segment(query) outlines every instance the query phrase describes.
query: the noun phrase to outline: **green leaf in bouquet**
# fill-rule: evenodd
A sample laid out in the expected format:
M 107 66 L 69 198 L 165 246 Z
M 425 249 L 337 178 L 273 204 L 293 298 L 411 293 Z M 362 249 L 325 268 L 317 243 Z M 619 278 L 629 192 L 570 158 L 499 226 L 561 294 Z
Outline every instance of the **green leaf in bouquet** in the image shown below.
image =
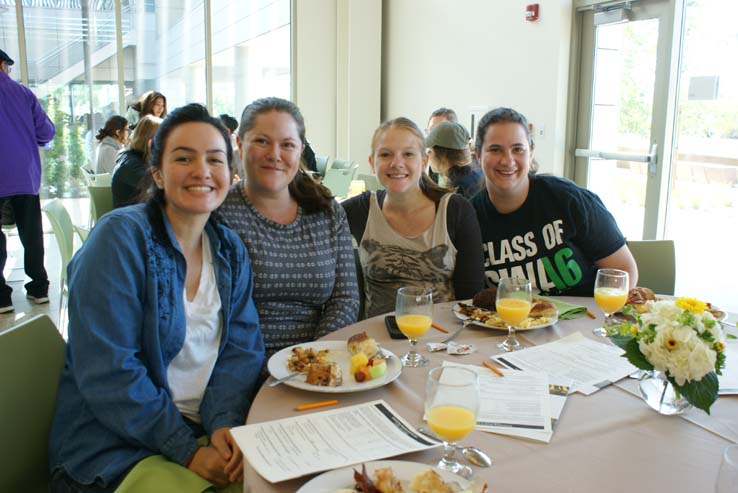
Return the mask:
M 624 357 L 626 357 L 631 364 L 642 370 L 652 370 L 654 369 L 653 365 L 649 362 L 641 352 L 637 341 L 633 336 L 613 335 L 609 337 L 612 342 L 625 351 Z
M 700 381 L 694 381 L 688 382 L 681 386 L 676 384 L 675 380 L 670 376 L 667 377 L 676 390 L 684 396 L 690 404 L 704 411 L 709 415 L 710 413 L 710 406 L 717 400 L 718 396 L 719 384 L 717 376 L 713 371 L 704 376 Z

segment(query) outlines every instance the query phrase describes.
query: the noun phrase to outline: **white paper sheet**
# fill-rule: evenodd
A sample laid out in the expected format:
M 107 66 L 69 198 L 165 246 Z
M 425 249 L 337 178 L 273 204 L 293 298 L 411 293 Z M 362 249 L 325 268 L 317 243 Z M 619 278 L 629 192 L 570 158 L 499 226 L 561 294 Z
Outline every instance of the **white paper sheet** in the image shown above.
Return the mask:
M 548 443 L 550 442 L 564 408 L 569 392 L 570 394 L 572 384 L 571 380 L 556 380 L 557 376 L 549 376 L 549 398 L 551 417 L 551 431 L 547 432 L 538 430 L 525 430 L 521 429 L 513 430 L 498 430 L 496 433 L 521 437 L 543 442 Z M 505 372 L 509 370 L 502 370 Z
M 718 376 L 719 380 L 719 395 L 738 395 L 738 342 L 732 341 L 729 340 L 726 344 L 726 362 L 725 367 L 722 371 L 723 374 Z
M 519 431 L 526 435 L 529 430 L 551 435 L 551 419 L 548 376 L 545 372 L 503 370 L 505 377 L 500 377 L 484 367 L 454 363 L 444 361 L 442 366 L 454 366 L 467 368 L 476 372 L 479 377 L 480 406 L 475 429 L 493 432 L 503 432 L 508 435 L 518 435 Z
M 578 332 L 554 342 L 492 357 L 496 361 L 508 368 L 526 370 L 543 371 L 556 378 L 573 381 L 574 391 L 589 395 L 635 371 L 635 367 L 622 356 L 623 352 L 620 348 L 609 343 L 603 343 L 592 340 Z
M 261 476 L 272 483 L 286 480 L 309 474 L 440 446 L 419 434 L 382 399 L 359 405 L 291 417 L 273 421 L 236 427 L 231 431 L 246 459 Z

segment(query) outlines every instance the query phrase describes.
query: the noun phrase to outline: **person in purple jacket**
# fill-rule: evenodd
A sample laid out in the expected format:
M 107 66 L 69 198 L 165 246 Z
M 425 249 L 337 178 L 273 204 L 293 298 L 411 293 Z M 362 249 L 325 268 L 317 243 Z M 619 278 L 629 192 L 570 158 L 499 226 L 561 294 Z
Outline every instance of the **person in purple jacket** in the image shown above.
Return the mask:
M 48 303 L 48 278 L 44 265 L 44 248 L 39 194 L 41 174 L 41 165 L 38 147 L 51 141 L 55 133 L 55 127 L 42 108 L 32 91 L 10 78 L 9 73 L 14 62 L 4 51 L 0 50 L 0 146 L 3 152 L 0 156 L 0 207 L 9 202 L 15 218 L 19 236 L 24 248 L 24 269 L 31 281 L 25 284 L 27 298 L 37 304 Z M 5 235 L 0 231 L 0 313 L 12 311 L 13 307 L 11 297 L 12 289 L 1 274 L 7 258 Z

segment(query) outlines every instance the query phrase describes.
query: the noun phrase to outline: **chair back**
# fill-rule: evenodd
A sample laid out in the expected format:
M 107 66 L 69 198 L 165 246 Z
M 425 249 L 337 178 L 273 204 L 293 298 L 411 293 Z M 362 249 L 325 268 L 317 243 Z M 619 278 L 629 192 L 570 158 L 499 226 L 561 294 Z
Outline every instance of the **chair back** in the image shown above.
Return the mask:
M 627 245 L 636 261 L 638 268 L 638 285 L 652 289 L 656 294 L 673 295 L 675 290 L 676 270 L 674 240 L 645 240 L 643 241 L 628 241 Z
M 334 159 L 329 169 L 342 169 L 340 170 L 350 169 L 354 164 L 352 160 Z
M 371 191 L 384 190 L 385 187 L 383 186 L 375 175 L 369 174 L 359 173 L 356 179 L 364 181 L 366 190 Z
M 2 400 L 0 407 L 0 436 L 2 436 L 4 453 L 0 470 L 0 492 L 47 492 L 49 479 L 48 464 L 48 449 L 49 435 L 55 408 L 56 395 L 61 371 L 64 365 L 65 343 L 56 327 L 47 315 L 38 315 L 0 334 L 0 393 Z
M 108 173 L 94 174 L 85 172 L 84 175 L 85 181 L 88 186 L 112 186 L 112 174 Z
M 321 177 L 325 175 L 326 170 L 328 167 L 329 156 L 317 156 L 315 157 L 316 161 L 316 168 L 318 173 Z
M 358 165 L 356 165 L 348 169 L 341 169 L 331 168 L 327 169 L 322 184 L 331 190 L 335 197 L 347 197 L 350 188 L 351 182 L 358 167 Z
M 105 214 L 113 209 L 112 186 L 88 186 L 88 189 L 90 197 L 91 218 L 93 223 L 95 223 Z
M 66 271 L 67 265 L 71 259 L 74 251 L 74 227 L 67 211 L 60 199 L 53 199 L 45 204 L 42 208 L 46 215 L 51 225 L 59 248 L 61 260 L 61 266 L 60 285 L 63 286 L 66 279 Z

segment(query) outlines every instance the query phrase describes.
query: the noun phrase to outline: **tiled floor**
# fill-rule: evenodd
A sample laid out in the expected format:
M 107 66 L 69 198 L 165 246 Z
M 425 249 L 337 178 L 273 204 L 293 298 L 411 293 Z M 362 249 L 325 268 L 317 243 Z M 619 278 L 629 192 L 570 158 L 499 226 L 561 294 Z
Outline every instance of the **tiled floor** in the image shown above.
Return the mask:
M 36 305 L 27 300 L 24 285 L 28 280 L 23 269 L 23 249 L 16 230 L 4 230 L 7 239 L 8 259 L 3 272 L 8 284 L 13 288 L 12 299 L 15 310 L 8 313 L 0 314 L 0 332 L 4 331 L 22 321 L 38 314 L 47 314 L 55 324 L 59 324 L 61 293 L 59 282 L 61 271 L 61 260 L 56 240 L 44 215 L 44 242 L 45 252 L 44 263 L 50 282 L 49 294 L 50 302 L 42 305 Z M 74 224 L 86 225 L 89 217 L 89 204 L 88 199 L 64 199 L 64 203 Z M 76 247 L 80 246 L 75 242 Z

